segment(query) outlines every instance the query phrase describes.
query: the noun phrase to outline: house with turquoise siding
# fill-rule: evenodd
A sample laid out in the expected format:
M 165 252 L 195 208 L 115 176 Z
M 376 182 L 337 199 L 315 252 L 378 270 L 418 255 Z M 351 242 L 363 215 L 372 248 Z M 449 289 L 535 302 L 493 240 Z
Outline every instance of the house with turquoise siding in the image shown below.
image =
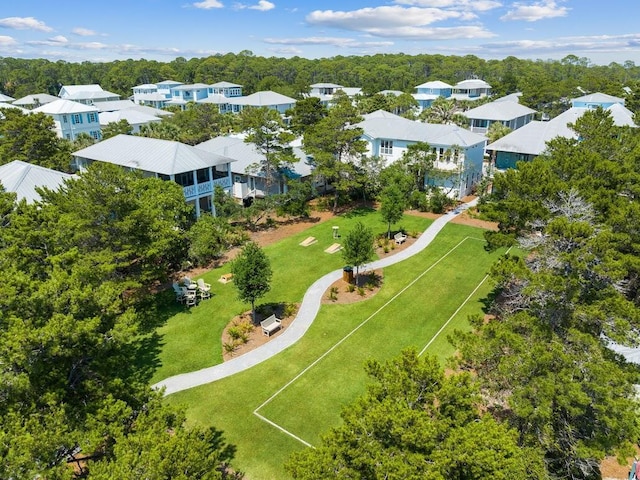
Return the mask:
M 486 137 L 454 125 L 431 124 L 407 119 L 381 110 L 363 116 L 364 121 L 355 125 L 363 130 L 362 139 L 367 142 L 367 156 L 382 158 L 386 166 L 400 159 L 407 150 L 407 146 L 422 142 L 427 143 L 435 157 L 435 167 L 443 174 L 439 180 L 425 178 L 425 183 L 443 187 L 454 197 L 459 199 L 470 193 L 483 176 L 483 167 L 484 151 L 487 141 Z
M 430 107 L 433 101 L 439 97 L 448 98 L 452 95 L 453 87 L 445 82 L 439 81 L 430 81 L 414 87 L 416 91 L 413 95 L 419 105 L 420 111 Z
M 73 153 L 75 167 L 79 170 L 86 169 L 92 162 L 104 162 L 118 165 L 126 169 L 140 171 L 145 175 L 176 182 L 182 187 L 186 202 L 193 206 L 197 217 L 206 212 L 213 212 L 214 187 L 218 185 L 230 192 L 232 182 L 230 164 L 235 160 L 223 155 L 206 151 L 179 142 L 120 134 Z
M 98 109 L 94 106 L 68 100 L 59 99 L 31 110 L 36 113 L 43 113 L 51 117 L 54 122 L 54 128 L 58 137 L 70 140 L 75 140 L 79 134 L 85 133 L 97 140 L 102 136 L 99 120 L 99 114 Z
M 520 128 L 529 123 L 533 120 L 536 111 L 519 103 L 517 95 L 508 95 L 510 96 L 500 98 L 492 102 L 486 103 L 462 113 L 461 114 L 469 119 L 469 129 L 473 132 L 485 134 L 489 128 L 493 123 L 499 123 L 513 130 Z
M 120 96 L 117 94 L 103 90 L 101 86 L 96 84 L 91 84 L 87 85 L 71 85 L 63 86 L 60 91 L 58 96 L 63 99 L 85 104 L 90 105 L 103 101 L 112 101 L 119 100 Z
M 209 86 L 202 83 L 197 83 L 195 84 L 182 85 L 171 88 L 171 98 L 166 102 L 165 106 L 173 105 L 177 105 L 183 108 L 188 102 L 197 102 L 207 98 L 209 94 Z
M 615 104 L 625 105 L 625 101 L 624 98 L 617 97 L 601 93 L 595 93 L 591 94 L 588 94 L 571 100 L 572 107 L 581 108 L 595 108 L 600 107 L 605 109 Z
M 166 102 L 172 99 L 171 89 L 183 85 L 183 83 L 171 80 L 166 80 L 155 84 L 142 84 L 133 87 L 133 100 L 135 104 L 149 106 L 155 108 L 161 109 L 166 106 Z
M 548 121 L 534 121 L 512 132 L 487 146 L 487 150 L 492 155 L 497 169 L 516 168 L 518 162 L 531 160 L 545 152 L 549 141 L 557 137 L 577 139 L 576 133 L 568 126 L 574 123 L 590 109 L 603 106 L 592 103 L 598 100 L 609 104 L 608 99 L 599 95 L 586 101 L 580 100 L 576 103 L 584 105 L 580 107 L 573 106 L 566 111 Z M 614 125 L 636 127 L 633 113 L 620 103 L 616 101 L 603 109 L 611 114 Z
M 486 82 L 480 79 L 469 79 L 457 83 L 453 88 L 451 97 L 457 100 L 476 100 L 490 95 L 492 87 Z

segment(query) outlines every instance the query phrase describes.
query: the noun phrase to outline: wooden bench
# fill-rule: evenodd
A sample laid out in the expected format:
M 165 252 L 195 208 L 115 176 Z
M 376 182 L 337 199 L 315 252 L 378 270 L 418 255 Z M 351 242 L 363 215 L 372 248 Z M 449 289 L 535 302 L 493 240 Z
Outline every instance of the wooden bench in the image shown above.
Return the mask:
M 407 239 L 407 235 L 401 232 L 399 232 L 394 235 L 394 239 L 396 244 L 401 244 Z
M 281 327 L 281 320 L 277 318 L 274 314 L 264 320 L 260 322 L 262 329 L 264 335 L 270 336 L 271 333 L 275 331 Z

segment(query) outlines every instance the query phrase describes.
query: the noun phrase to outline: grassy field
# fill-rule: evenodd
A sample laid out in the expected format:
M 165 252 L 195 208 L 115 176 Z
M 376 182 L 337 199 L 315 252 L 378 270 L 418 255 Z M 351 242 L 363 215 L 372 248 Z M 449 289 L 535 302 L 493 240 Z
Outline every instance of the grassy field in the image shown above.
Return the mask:
M 212 298 L 191 309 L 176 307 L 172 292 L 166 292 L 165 299 L 169 304 L 173 314 L 154 334 L 156 356 L 153 360 L 155 370 L 149 383 L 154 383 L 170 376 L 211 366 L 222 362 L 221 334 L 224 328 L 233 317 L 249 309 L 249 305 L 237 300 L 237 290 L 232 283 L 222 284 L 217 281 L 222 274 L 229 272 L 229 265 L 202 274 L 205 281 L 212 285 Z M 369 209 L 361 209 L 336 217 L 329 222 L 314 225 L 305 231 L 263 248 L 270 260 L 273 272 L 271 291 L 257 304 L 273 302 L 300 302 L 307 288 L 322 275 L 342 267 L 345 263 L 340 252 L 330 255 L 323 251 L 334 242 L 332 227 L 337 225 L 343 238 L 356 221 L 361 221 L 376 233 L 386 232 L 386 224 L 382 221 L 379 213 Z M 405 215 L 396 228 L 403 228 L 407 231 L 423 232 L 430 223 L 426 218 Z M 318 242 L 308 247 L 302 247 L 298 244 L 309 236 L 315 236 Z
M 246 473 L 247 480 L 288 478 L 281 465 L 292 452 L 305 446 L 302 442 L 318 444 L 321 434 L 340 422 L 339 414 L 342 407 L 364 392 L 367 380 L 363 370 L 363 361 L 373 358 L 383 361 L 397 355 L 405 347 L 412 346 L 421 351 L 433 339 L 426 351 L 443 359 L 453 353 L 446 336 L 456 329 L 468 329 L 467 318 L 469 314 L 482 312 L 481 300 L 491 289 L 490 282 L 484 281 L 488 269 L 501 252 L 486 253 L 481 230 L 464 226 L 449 224 L 426 250 L 404 262 L 384 269 L 384 286 L 377 295 L 365 301 L 353 304 L 322 306 L 318 317 L 302 340 L 275 357 L 249 370 L 214 383 L 175 394 L 166 398 L 170 402 L 186 406 L 189 421 L 203 425 L 212 425 L 224 430 L 226 439 L 237 447 L 234 465 Z

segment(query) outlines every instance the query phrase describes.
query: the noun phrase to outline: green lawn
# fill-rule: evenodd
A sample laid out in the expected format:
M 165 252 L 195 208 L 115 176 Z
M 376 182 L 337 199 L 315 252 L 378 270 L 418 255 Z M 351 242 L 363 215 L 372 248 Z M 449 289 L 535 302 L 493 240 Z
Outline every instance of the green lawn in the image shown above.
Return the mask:
M 211 366 L 222 362 L 221 334 L 224 328 L 233 317 L 247 310 L 250 306 L 237 300 L 237 291 L 233 283 L 222 284 L 217 281 L 222 274 L 229 272 L 229 265 L 208 272 L 201 277 L 212 286 L 212 298 L 191 309 L 181 308 L 158 329 L 155 336 L 159 344 L 154 374 L 149 383 L 154 383 L 170 376 Z M 361 221 L 372 228 L 376 234 L 386 232 L 386 226 L 379 213 L 369 209 L 361 209 L 339 216 L 327 222 L 314 225 L 303 232 L 292 236 L 264 249 L 271 261 L 273 275 L 271 291 L 257 303 L 282 302 L 300 302 L 307 288 L 316 280 L 326 273 L 342 267 L 344 263 L 340 252 L 331 255 L 324 252 L 325 248 L 340 240 L 333 240 L 332 226 L 338 226 L 343 239 L 355 221 Z M 424 231 L 430 223 L 426 218 L 405 215 L 396 228 L 402 227 L 407 231 Z M 305 248 L 299 245 L 307 236 L 315 236 L 318 242 Z
M 397 355 L 404 348 L 411 345 L 421 351 L 446 322 L 450 321 L 426 351 L 444 358 L 453 352 L 446 338 L 454 329 L 468 329 L 467 315 L 481 312 L 480 300 L 491 290 L 488 282 L 481 284 L 489 268 L 501 252 L 487 253 L 481 240 L 483 230 L 457 225 L 449 224 L 426 250 L 404 262 L 385 269 L 383 289 L 371 299 L 355 304 L 322 306 L 318 317 L 304 337 L 295 345 L 273 358 L 249 370 L 214 383 L 168 396 L 168 402 L 185 404 L 189 421 L 203 425 L 213 425 L 223 430 L 228 441 L 237 447 L 234 465 L 247 473 L 247 479 L 277 479 L 288 478 L 281 466 L 291 452 L 304 447 L 302 443 L 254 415 L 254 410 L 259 407 L 259 414 L 307 442 L 317 445 L 321 434 L 339 422 L 339 410 L 364 392 L 366 381 L 362 363 L 369 358 L 385 360 Z M 481 283 L 472 298 L 452 317 L 457 310 Z

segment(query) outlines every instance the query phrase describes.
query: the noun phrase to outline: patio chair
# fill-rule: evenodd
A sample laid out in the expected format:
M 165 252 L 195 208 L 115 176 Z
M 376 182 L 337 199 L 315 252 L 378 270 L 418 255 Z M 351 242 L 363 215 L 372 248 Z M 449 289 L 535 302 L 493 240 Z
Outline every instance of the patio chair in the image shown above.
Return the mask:
M 173 289 L 176 296 L 176 301 L 183 303 L 185 302 L 185 291 L 177 282 L 173 282 Z
M 198 290 L 201 299 L 210 298 L 211 294 L 210 289 L 211 289 L 211 285 L 207 283 L 206 284 L 202 278 L 201 278 L 197 280 Z
M 191 286 L 192 289 L 194 284 L 195 286 L 195 282 L 192 281 L 190 277 L 186 276 L 182 278 L 182 284 L 188 288 Z
M 196 291 L 194 290 L 188 290 L 185 294 L 185 298 L 186 304 L 188 307 L 195 306 L 197 303 L 197 298 Z

